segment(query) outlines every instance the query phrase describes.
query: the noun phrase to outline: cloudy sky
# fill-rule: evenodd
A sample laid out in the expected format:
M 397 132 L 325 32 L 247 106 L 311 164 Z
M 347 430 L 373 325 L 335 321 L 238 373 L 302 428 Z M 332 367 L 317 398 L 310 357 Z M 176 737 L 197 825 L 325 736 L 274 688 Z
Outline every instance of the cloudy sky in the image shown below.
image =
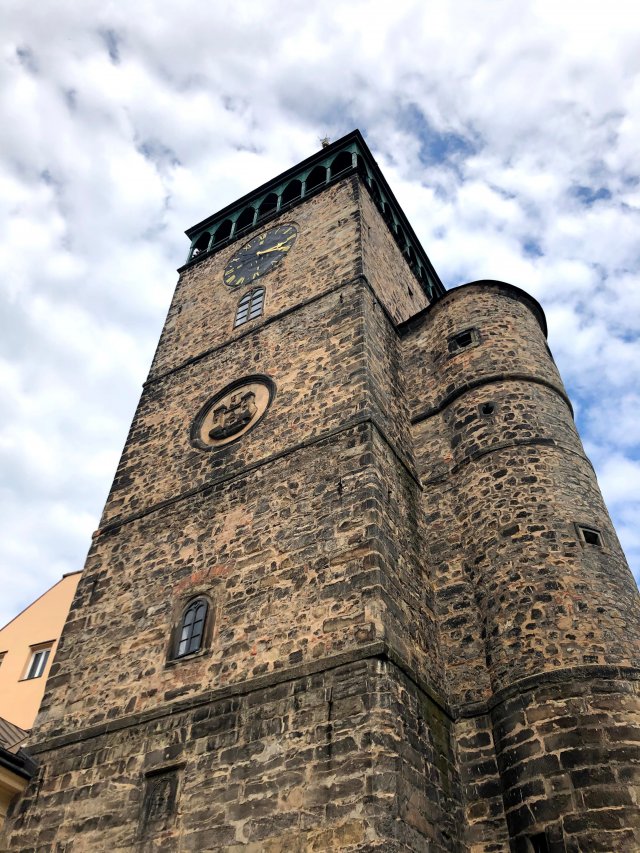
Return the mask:
M 541 301 L 550 325 L 550 344 L 574 402 L 581 432 L 631 564 L 640 576 L 640 56 L 640 14 L 635 3 L 558 0 L 350 0 L 210 2 L 94 2 L 4 0 L 1 13 L 2 62 L 0 94 L 0 255 L 4 272 L 0 289 L 0 626 L 63 574 L 81 568 L 114 472 L 188 244 L 183 230 L 316 150 L 324 134 L 333 139 L 360 128 L 447 288 L 482 276 L 506 280 L 526 289 Z

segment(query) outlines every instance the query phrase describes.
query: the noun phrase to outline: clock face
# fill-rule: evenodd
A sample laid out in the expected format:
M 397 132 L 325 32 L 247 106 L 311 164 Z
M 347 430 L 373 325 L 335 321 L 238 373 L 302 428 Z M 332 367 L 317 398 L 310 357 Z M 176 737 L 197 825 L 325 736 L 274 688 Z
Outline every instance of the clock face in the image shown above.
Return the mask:
M 226 267 L 223 276 L 224 283 L 232 288 L 249 284 L 269 270 L 283 258 L 293 245 L 297 236 L 297 228 L 291 224 L 284 224 L 275 227 L 254 237 L 233 255 Z

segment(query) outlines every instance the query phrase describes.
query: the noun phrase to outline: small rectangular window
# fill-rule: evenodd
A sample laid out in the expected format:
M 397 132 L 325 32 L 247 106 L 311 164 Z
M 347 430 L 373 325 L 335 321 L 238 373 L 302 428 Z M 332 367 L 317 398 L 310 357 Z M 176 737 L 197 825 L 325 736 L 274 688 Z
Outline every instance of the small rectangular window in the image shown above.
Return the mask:
M 585 525 L 578 524 L 576 525 L 579 536 L 583 543 L 593 546 L 602 547 L 603 543 L 602 535 L 599 530 Z
M 32 649 L 32 655 L 29 662 L 25 676 L 25 680 L 35 679 L 41 677 L 45 671 L 51 650 L 51 643 L 50 645 L 37 647 Z
M 448 349 L 450 353 L 455 353 L 461 350 L 469 347 L 479 342 L 479 337 L 478 330 L 474 328 L 471 328 L 458 333 L 452 336 L 448 340 Z
M 0 667 L 1 667 L 5 657 L 6 653 L 7 652 L 0 652 Z

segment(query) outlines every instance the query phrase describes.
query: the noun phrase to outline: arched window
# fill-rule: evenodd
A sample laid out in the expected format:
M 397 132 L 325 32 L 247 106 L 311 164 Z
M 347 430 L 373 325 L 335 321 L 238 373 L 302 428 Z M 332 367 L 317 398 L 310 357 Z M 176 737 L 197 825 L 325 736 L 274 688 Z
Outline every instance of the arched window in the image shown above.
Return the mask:
M 227 239 L 231 234 L 233 222 L 229 219 L 226 219 L 219 225 L 214 234 L 213 239 L 213 246 L 215 246 Z
M 330 173 L 332 178 L 344 171 L 345 171 L 351 168 L 353 164 L 353 157 L 350 151 L 342 151 L 333 160 L 330 167 Z
M 327 177 L 327 171 L 326 167 L 320 166 L 316 166 L 307 177 L 306 182 L 306 191 L 309 192 L 314 189 L 325 184 Z
M 198 651 L 202 648 L 204 635 L 204 631 L 208 609 L 208 604 L 205 598 L 197 598 L 189 603 L 182 616 L 176 636 L 175 658 L 179 658 Z
M 234 324 L 234 328 L 239 326 L 262 315 L 264 303 L 264 288 L 257 288 L 244 295 L 239 301 Z
M 208 250 L 209 243 L 210 239 L 210 234 L 207 232 L 203 232 L 198 238 L 195 244 L 194 244 L 191 257 L 194 257 Z
M 270 193 L 264 199 L 258 209 L 258 220 L 276 211 L 278 200 L 278 196 L 274 193 Z
M 302 184 L 300 180 L 294 179 L 286 186 L 282 194 L 281 200 L 281 204 L 284 205 L 300 198 L 302 194 Z
M 359 153 L 356 158 L 357 162 L 357 168 L 363 179 L 365 183 L 369 184 L 370 180 L 368 172 L 365 161 Z
M 251 206 L 249 206 L 241 212 L 236 221 L 236 233 L 253 225 L 255 217 L 255 209 Z
M 393 216 L 390 205 L 386 202 L 382 202 L 382 210 L 383 216 L 385 220 L 389 225 L 393 227 Z

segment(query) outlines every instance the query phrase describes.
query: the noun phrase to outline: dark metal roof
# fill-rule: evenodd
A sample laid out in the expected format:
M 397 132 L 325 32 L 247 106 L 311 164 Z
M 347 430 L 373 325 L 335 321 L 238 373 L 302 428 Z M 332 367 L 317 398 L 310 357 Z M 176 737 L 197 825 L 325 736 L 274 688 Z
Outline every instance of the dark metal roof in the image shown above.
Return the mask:
M 0 747 L 10 750 L 15 747 L 27 737 L 28 731 L 21 728 L 5 719 L 0 716 Z
M 24 779 L 29 780 L 37 769 L 38 765 L 24 749 L 20 748 L 20 745 L 30 733 L 0 716 L 0 767 Z
M 13 752 L 0 747 L 0 766 L 12 773 L 26 780 L 30 780 L 38 768 L 37 764 L 25 750 L 21 749 L 16 752 Z
M 289 209 L 351 174 L 357 173 L 369 191 L 400 248 L 430 300 L 434 301 L 445 293 L 444 287 L 361 134 L 355 130 L 248 193 L 236 201 L 191 227 L 185 232 L 192 242 L 188 261 L 180 270 L 195 264 Z M 285 191 L 297 180 L 301 185 L 298 195 L 292 198 Z M 313 172 L 321 175 L 324 168 L 324 179 L 306 182 Z

